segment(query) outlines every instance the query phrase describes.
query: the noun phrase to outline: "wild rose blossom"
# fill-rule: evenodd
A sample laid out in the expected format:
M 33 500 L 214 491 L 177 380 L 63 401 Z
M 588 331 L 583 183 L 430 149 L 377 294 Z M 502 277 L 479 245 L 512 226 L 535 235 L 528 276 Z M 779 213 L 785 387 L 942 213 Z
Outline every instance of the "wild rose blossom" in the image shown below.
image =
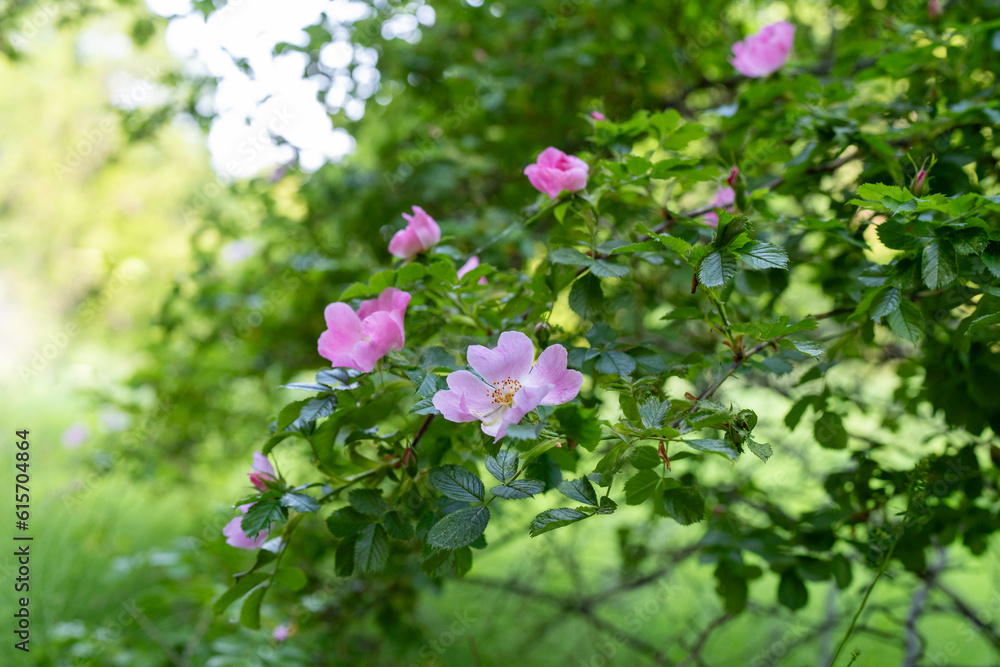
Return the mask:
M 255 539 L 248 538 L 241 528 L 242 516 L 238 516 L 230 521 L 222 530 L 223 535 L 227 538 L 226 543 L 236 548 L 251 550 L 259 549 L 267 540 L 270 530 L 274 527 L 274 523 L 266 530 L 262 530 Z M 238 506 L 238 508 L 242 515 L 245 515 L 254 503 L 249 503 Z
M 708 204 L 714 208 L 724 208 L 729 212 L 734 211 L 735 196 L 735 192 L 732 187 L 726 186 L 719 188 L 713 198 Z M 718 214 L 714 211 L 709 211 L 702 216 L 710 226 L 717 226 L 719 221 Z
M 253 454 L 252 472 L 247 473 L 253 486 L 262 492 L 268 490 L 267 481 L 275 481 L 275 471 L 265 455 L 258 451 Z
M 561 191 L 576 192 L 586 187 L 589 167 L 584 161 L 574 156 L 567 155 L 557 148 L 550 147 L 542 151 L 535 163 L 527 166 L 523 171 L 533 187 L 546 194 L 552 199 L 556 199 Z
M 356 312 L 345 302 L 329 303 L 324 312 L 327 328 L 318 339 L 318 353 L 331 362 L 332 367 L 350 368 L 363 372 L 370 372 L 374 369 L 375 363 L 391 350 L 401 350 L 405 342 L 404 317 L 411 295 L 395 288 L 387 288 L 375 299 L 363 301 Z
M 461 280 L 464 275 L 477 268 L 480 266 L 480 262 L 477 256 L 473 255 L 468 260 L 462 267 L 458 269 L 457 274 L 458 279 Z M 478 285 L 488 285 L 487 281 L 485 277 L 480 277 L 478 281 Z
M 592 111 L 590 115 L 592 119 L 598 121 L 603 121 L 607 119 L 604 114 L 598 111 Z
M 421 252 L 425 252 L 440 241 L 441 235 L 440 226 L 420 206 L 412 206 L 413 215 L 402 213 L 403 218 L 407 220 L 407 227 L 397 232 L 390 241 L 388 249 L 391 254 L 402 259 L 409 259 Z
M 567 369 L 567 350 L 558 344 L 545 348 L 534 365 L 534 346 L 530 338 L 521 332 L 505 332 L 500 335 L 497 346 L 491 349 L 478 345 L 470 346 L 467 351 L 467 362 L 480 377 L 466 370 L 453 372 L 446 378 L 449 389 L 437 392 L 433 398 L 433 404 L 447 420 L 454 422 L 482 421 L 481 430 L 498 441 L 505 436 L 509 425 L 518 423 L 524 416 L 540 405 L 550 406 L 563 404 L 576 397 L 582 385 L 582 373 Z
M 758 32 L 732 45 L 733 58 L 729 61 L 739 72 L 746 76 L 756 78 L 766 77 L 780 68 L 788 60 L 794 40 L 795 27 L 787 22 L 777 22 L 764 27 Z

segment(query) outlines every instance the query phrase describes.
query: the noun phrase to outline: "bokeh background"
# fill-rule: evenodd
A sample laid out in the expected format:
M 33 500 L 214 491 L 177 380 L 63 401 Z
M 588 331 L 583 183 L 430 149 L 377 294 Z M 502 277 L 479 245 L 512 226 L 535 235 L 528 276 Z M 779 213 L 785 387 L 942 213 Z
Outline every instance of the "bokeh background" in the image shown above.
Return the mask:
M 531 541 L 524 530 L 489 531 L 491 546 L 464 580 L 436 582 L 402 561 L 394 578 L 336 578 L 329 564 L 317 559 L 301 597 L 269 597 L 258 633 L 237 624 L 238 606 L 217 617 L 210 605 L 253 557 L 225 545 L 220 534 L 245 486 L 250 456 L 266 438 L 266 425 L 291 395 L 277 387 L 323 367 L 314 350 L 323 306 L 372 266 L 386 263 L 385 243 L 401 211 L 416 203 L 439 212 L 445 231 L 489 238 L 532 195 L 519 172 L 536 146 L 582 146 L 591 109 L 624 118 L 641 108 L 698 111 L 725 103 L 737 84 L 727 60 L 729 44 L 768 22 L 792 18 L 815 50 L 797 54 L 799 67 L 820 67 L 837 34 L 861 60 L 877 50 L 886 13 L 922 21 L 927 3 L 800 0 L 773 3 L 550 0 L 537 2 L 233 1 L 63 2 L 0 0 L 0 352 L 3 508 L 12 511 L 13 431 L 31 430 L 31 654 L 13 652 L 9 630 L 16 564 L 1 521 L 2 664 L 75 665 L 312 665 L 316 664 L 653 665 L 648 648 L 659 647 L 666 665 L 825 665 L 841 634 L 840 595 L 858 599 L 870 580 L 861 569 L 843 591 L 829 581 L 809 582 L 809 605 L 796 614 L 774 604 L 775 576 L 755 580 L 748 613 L 725 620 L 710 567 L 688 557 L 700 531 L 623 511 L 585 536 L 566 530 Z M 960 546 L 939 549 L 953 597 L 935 591 L 918 626 L 931 647 L 921 665 L 999 665 L 1000 567 L 994 538 L 970 551 Z M 786 433 L 776 417 L 758 427 L 782 454 L 754 473 L 718 466 L 805 512 L 823 499 L 818 478 L 837 455 L 812 447 L 806 427 Z M 857 665 L 899 664 L 907 649 L 902 629 L 920 586 L 902 572 L 881 584 L 850 645 L 862 651 Z M 895 374 L 856 362 L 830 371 L 835 391 L 863 397 L 869 411 L 849 418 L 852 432 L 873 433 L 897 386 Z M 729 395 L 759 412 L 783 415 L 791 404 L 781 393 L 740 385 Z M 943 427 L 932 420 L 902 426 L 886 456 L 912 457 L 914 443 Z M 520 527 L 541 507 L 528 504 L 503 525 Z M 807 310 L 816 297 L 806 286 L 787 297 Z M 962 11 L 997 11 L 994 3 L 955 2 Z M 283 470 L 307 465 L 292 454 L 280 453 Z M 293 633 L 280 643 L 271 632 L 280 625 Z M 695 207 L 708 191 L 683 195 Z

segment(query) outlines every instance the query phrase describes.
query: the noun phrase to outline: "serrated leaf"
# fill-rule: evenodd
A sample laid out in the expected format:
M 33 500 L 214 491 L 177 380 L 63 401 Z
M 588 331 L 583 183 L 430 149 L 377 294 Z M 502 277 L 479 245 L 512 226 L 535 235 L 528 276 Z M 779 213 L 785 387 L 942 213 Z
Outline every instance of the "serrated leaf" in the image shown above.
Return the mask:
M 718 251 L 713 251 L 704 257 L 700 265 L 698 273 L 698 279 L 701 284 L 707 287 L 722 287 L 735 275 L 737 266 L 734 258 L 731 254 Z
M 306 494 L 293 492 L 290 492 L 283 495 L 280 500 L 282 505 L 298 512 L 304 513 L 315 512 L 319 510 L 319 504 L 315 498 Z
M 635 505 L 643 503 L 651 497 L 662 479 L 654 470 L 641 470 L 627 481 L 625 485 L 626 502 L 630 505 Z
M 897 309 L 888 315 L 887 321 L 891 329 L 899 336 L 915 344 L 919 342 L 923 335 L 924 318 L 918 307 L 908 300 L 903 300 Z
M 787 252 L 781 247 L 770 243 L 755 241 L 736 250 L 737 255 L 749 266 L 756 270 L 763 270 L 773 268 L 786 269 L 788 262 Z
M 469 545 L 484 533 L 490 518 L 489 508 L 484 507 L 468 507 L 449 514 L 432 526 L 427 536 L 427 542 L 430 546 L 441 549 L 456 549 Z
M 304 572 L 300 568 L 294 567 L 282 567 L 277 570 L 274 575 L 274 580 L 280 583 L 292 591 L 298 591 L 305 587 L 307 583 L 307 578 Z
M 330 388 L 322 384 L 312 383 L 288 383 L 290 384 L 280 385 L 280 388 L 296 390 L 319 392 L 328 392 Z
M 371 522 L 372 518 L 360 513 L 352 507 L 344 507 L 335 511 L 328 517 L 326 522 L 329 530 L 336 537 L 343 538 L 350 537 L 357 534 L 363 527 Z
M 501 482 L 506 482 L 514 477 L 517 473 L 519 462 L 519 458 L 517 453 L 509 450 L 500 450 L 495 457 L 493 456 L 488 456 L 485 461 L 485 466 L 488 472 L 496 479 Z
M 276 499 L 266 499 L 253 504 L 241 520 L 241 528 L 246 535 L 252 539 L 257 537 L 260 532 L 269 530 L 272 522 L 283 521 L 287 516 L 287 512 Z
M 656 448 L 648 445 L 635 446 L 629 459 L 629 463 L 638 470 L 645 470 L 658 468 L 663 462 L 658 453 Z
M 966 335 L 970 335 L 984 328 L 1000 323 L 1000 313 L 993 313 L 978 317 L 971 321 L 966 331 Z
M 506 434 L 506 438 L 510 440 L 525 441 L 533 441 L 539 438 L 542 426 L 541 424 L 515 424 L 507 427 Z
M 817 321 L 811 317 L 807 317 L 795 323 L 790 322 L 788 315 L 780 317 L 777 321 L 769 321 L 734 323 L 730 328 L 735 332 L 751 336 L 760 340 L 769 340 L 777 337 L 816 329 Z
M 593 451 L 599 443 L 602 432 L 596 408 L 586 408 L 576 405 L 564 405 L 555 409 L 553 415 L 558 422 L 559 431 L 568 438 L 576 442 L 589 451 Z
M 351 536 L 341 540 L 336 549 L 335 554 L 335 572 L 337 576 L 348 577 L 354 573 L 355 567 L 355 553 L 357 542 L 356 536 Z
M 901 296 L 899 290 L 893 286 L 884 291 L 872 310 L 871 319 L 878 321 L 883 317 L 888 315 L 899 307 Z
M 605 307 L 605 300 L 599 277 L 586 273 L 574 282 L 568 298 L 569 304 L 573 311 L 583 319 L 588 320 L 598 319 Z
M 621 278 L 629 274 L 632 270 L 627 266 L 613 263 L 603 259 L 599 259 L 594 261 L 591 267 L 591 273 L 596 276 L 603 278 Z
M 688 525 L 702 521 L 705 514 L 705 500 L 699 491 L 692 487 L 683 487 L 664 491 L 663 496 L 664 509 L 669 516 L 682 525 Z
M 680 441 L 695 449 L 701 451 L 718 454 L 723 456 L 731 461 L 736 461 L 739 457 L 739 453 L 733 444 L 725 440 L 713 439 L 693 439 Z
M 559 484 L 558 491 L 569 498 L 596 507 L 598 503 L 596 492 L 588 478 L 584 477 L 573 480 L 565 480 Z
M 440 414 L 440 411 L 434 406 L 432 398 L 423 398 L 411 407 L 409 414 L 423 415 Z
M 544 487 L 544 483 L 537 480 L 514 480 L 504 484 L 492 487 L 490 491 L 492 495 L 508 500 L 523 499 L 528 498 L 542 491 Z
M 380 491 L 373 489 L 354 489 L 348 495 L 348 499 L 352 507 L 361 513 L 376 517 L 380 517 L 389 510 L 389 506 L 383 497 Z
M 529 533 L 531 537 L 533 537 L 582 520 L 593 515 L 573 509 L 567 508 L 558 508 L 544 511 L 535 517 L 530 524 Z
M 624 377 L 630 375 L 635 371 L 636 366 L 636 362 L 630 355 L 618 350 L 609 350 L 600 354 L 596 363 L 596 370 L 601 373 L 614 374 Z
M 549 260 L 554 263 L 567 265 L 584 266 L 590 266 L 593 262 L 592 258 L 573 248 L 565 247 L 554 249 L 549 255 Z
M 453 464 L 449 464 L 432 469 L 429 474 L 429 479 L 434 488 L 447 497 L 462 501 L 472 502 L 484 500 L 485 488 L 481 480 L 470 472 L 459 466 Z
M 956 278 L 956 270 L 953 259 L 949 250 L 937 241 L 932 241 L 924 247 L 922 254 L 922 266 L 921 275 L 926 286 L 931 289 L 940 289 L 950 284 Z
M 988 247 L 987 250 L 982 254 L 981 260 L 989 272 L 995 277 L 1000 278 L 1000 253 Z M 995 248 L 997 244 L 992 244 L 993 248 Z
M 837 414 L 832 412 L 824 411 L 817 420 L 814 425 L 814 437 L 820 446 L 829 449 L 843 449 L 847 447 L 848 437 L 841 417 Z
M 379 524 L 369 524 L 363 528 L 357 537 L 354 556 L 355 563 L 359 571 L 365 574 L 370 574 L 380 571 L 384 566 L 388 557 L 389 549 L 389 540 L 384 528 Z
M 638 406 L 639 415 L 643 425 L 647 429 L 655 429 L 659 428 L 663 425 L 663 421 L 671 404 L 669 401 L 660 401 L 651 397 Z
M 286 430 L 299 416 L 302 409 L 311 399 L 307 399 L 291 403 L 283 407 L 279 413 L 275 429 L 279 432 Z
M 405 519 L 400 512 L 394 510 L 386 513 L 382 519 L 382 524 L 389 536 L 393 538 L 405 541 L 412 539 L 415 535 L 414 527 Z
M 746 441 L 746 446 L 753 454 L 766 463 L 773 454 L 773 450 L 769 444 L 755 441 L 751 436 Z

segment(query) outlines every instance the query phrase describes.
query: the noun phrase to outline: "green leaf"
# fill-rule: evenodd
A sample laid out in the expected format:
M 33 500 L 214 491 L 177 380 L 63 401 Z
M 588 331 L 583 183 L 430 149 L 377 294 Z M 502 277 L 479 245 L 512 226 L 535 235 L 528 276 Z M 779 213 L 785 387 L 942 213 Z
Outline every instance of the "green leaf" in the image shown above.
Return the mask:
M 952 283 L 956 276 L 956 268 L 950 250 L 935 240 L 924 246 L 922 257 L 922 279 L 929 289 L 940 289 Z
M 1000 278 L 1000 253 L 995 249 L 997 244 L 991 244 L 991 248 L 988 248 L 982 255 L 981 260 L 989 272 L 995 277 Z
M 769 444 L 755 441 L 752 437 L 748 437 L 746 443 L 747 447 L 753 454 L 766 463 L 773 454 L 773 450 Z
M 247 597 L 243 604 L 240 616 L 240 624 L 252 630 L 258 630 L 260 626 L 260 607 L 267 590 L 267 585 L 253 590 Z
M 639 406 L 638 410 L 643 426 L 648 429 L 659 429 L 663 424 L 664 419 L 671 405 L 670 401 L 660 401 L 651 397 Z
M 594 261 L 591 267 L 591 273 L 596 276 L 603 278 L 621 278 L 629 274 L 631 270 L 628 266 L 613 263 L 603 259 L 599 259 Z
M 698 279 L 701 284 L 707 287 L 722 287 L 736 274 L 736 262 L 732 254 L 714 251 L 704 257 L 700 265 L 698 273 Z
M 490 491 L 492 495 L 508 500 L 523 499 L 531 497 L 544 489 L 544 483 L 537 480 L 513 480 L 505 484 L 492 487 Z
M 307 578 L 304 572 L 300 568 L 294 567 L 282 567 L 277 570 L 274 575 L 274 580 L 280 583 L 292 591 L 298 591 L 305 587 L 307 583 Z
M 357 534 L 361 529 L 372 521 L 371 517 L 365 515 L 350 507 L 345 507 L 335 511 L 328 517 L 326 522 L 331 534 L 336 537 L 343 538 L 350 537 Z
M 788 258 L 786 251 L 781 247 L 774 244 L 756 241 L 735 251 L 740 258 L 753 269 L 760 270 L 775 268 L 783 269 L 787 268 Z
M 382 523 L 388 535 L 393 538 L 405 541 L 412 539 L 416 534 L 410 522 L 405 519 L 400 512 L 394 510 L 386 513 L 382 519 Z
M 901 299 L 900 292 L 896 287 L 891 287 L 886 290 L 878 300 L 871 314 L 871 319 L 876 321 L 898 309 Z
M 919 342 L 923 335 L 924 318 L 918 307 L 908 300 L 902 300 L 898 309 L 888 315 L 887 321 L 891 329 L 899 336 L 915 344 Z
M 245 595 L 252 589 L 265 581 L 269 578 L 268 574 L 255 572 L 244 576 L 224 593 L 219 598 L 213 605 L 212 610 L 215 614 L 220 614 L 234 602 Z
M 731 461 L 736 461 L 739 457 L 739 453 L 733 444 L 725 440 L 713 439 L 693 439 L 680 441 L 697 450 L 718 454 L 723 456 Z
M 481 480 L 477 477 L 463 468 L 453 464 L 449 464 L 430 470 L 429 479 L 431 483 L 439 492 L 448 497 L 456 500 L 472 502 L 484 500 L 485 488 Z
M 602 352 L 599 356 L 596 363 L 596 370 L 601 373 L 614 374 L 624 377 L 630 375 L 635 371 L 636 363 L 634 359 L 624 352 L 617 350 L 611 350 L 606 352 Z
M 583 520 L 593 515 L 578 510 L 567 508 L 558 508 L 544 511 L 535 517 L 532 521 L 529 530 L 529 536 L 534 537 L 550 531 Z
M 357 542 L 356 536 L 352 536 L 342 540 L 338 545 L 335 552 L 335 572 L 337 576 L 348 577 L 354 573 L 355 569 L 355 553 Z
M 241 528 L 246 535 L 251 538 L 256 538 L 261 531 L 269 530 L 271 523 L 282 521 L 287 517 L 287 512 L 277 499 L 266 499 L 253 504 L 242 518 L 241 523 Z
M 517 474 L 519 457 L 517 453 L 509 450 L 500 450 L 495 457 L 493 456 L 488 456 L 485 461 L 485 466 L 489 473 L 500 482 L 506 482 L 512 478 Z
M 363 528 L 357 537 L 354 556 L 355 563 L 360 573 L 369 574 L 380 571 L 384 566 L 387 560 L 389 551 L 389 541 L 385 530 L 381 524 L 369 524 Z
M 682 525 L 689 525 L 703 520 L 705 513 L 705 500 L 699 491 L 693 487 L 682 487 L 668 490 L 663 493 L 663 500 L 664 508 L 669 516 Z
M 649 240 L 632 244 L 617 248 L 611 251 L 611 255 L 641 252 L 658 252 L 662 250 L 661 244 L 654 240 Z
M 641 445 L 633 448 L 632 454 L 629 458 L 629 463 L 638 470 L 644 470 L 653 469 L 658 467 L 664 462 L 660 458 L 656 448 L 648 445 Z
M 748 335 L 760 340 L 769 340 L 777 337 L 816 329 L 817 321 L 811 317 L 807 317 L 795 323 L 790 323 L 790 319 L 788 315 L 780 317 L 777 321 L 768 321 L 736 323 L 730 327 L 734 332 Z
M 389 510 L 389 506 L 383 497 L 380 491 L 373 489 L 354 489 L 348 495 L 348 499 L 352 507 L 359 512 L 376 517 L 380 517 Z
M 306 399 L 288 404 L 279 413 L 276 426 L 276 430 L 279 432 L 286 430 L 299 416 L 302 409 L 311 399 Z
M 589 451 L 593 451 L 599 443 L 602 432 L 596 408 L 587 408 L 577 405 L 564 405 L 555 409 L 553 416 L 558 421 L 559 431 L 568 438 L 576 442 Z
M 569 304 L 573 311 L 583 319 L 588 320 L 598 319 L 605 307 L 605 299 L 599 278 L 588 273 L 583 275 L 573 283 L 568 299 Z
M 456 511 L 447 515 L 435 524 L 427 534 L 427 542 L 430 546 L 441 549 L 456 549 L 471 544 L 484 533 L 490 518 L 489 508 L 483 507 L 468 507 Z
M 554 263 L 567 265 L 584 266 L 590 266 L 593 262 L 592 258 L 573 248 L 566 247 L 562 247 L 556 249 L 549 254 L 549 260 Z
M 971 321 L 966 331 L 966 335 L 970 335 L 984 328 L 1000 323 L 1000 312 L 981 316 Z
M 303 513 L 315 512 L 319 510 L 319 504 L 315 498 L 304 493 L 290 492 L 283 495 L 280 500 L 282 505 L 298 512 Z
M 808 591 L 804 583 L 794 569 L 788 569 L 783 572 L 779 583 L 777 595 L 779 603 L 792 611 L 796 611 L 806 606 L 808 602 Z
M 559 484 L 558 488 L 559 492 L 571 499 L 594 506 L 598 505 L 597 495 L 593 486 L 588 478 L 584 477 L 573 480 L 565 480 Z
M 847 447 L 848 437 L 841 417 L 835 413 L 824 411 L 816 421 L 814 427 L 814 435 L 816 440 L 820 446 L 830 449 L 843 449 Z
M 643 503 L 651 497 L 662 479 L 654 470 L 641 470 L 625 483 L 626 504 L 635 505 Z
M 509 440 L 526 441 L 533 441 L 539 438 L 542 426 L 541 424 L 517 424 L 508 426 L 505 437 Z

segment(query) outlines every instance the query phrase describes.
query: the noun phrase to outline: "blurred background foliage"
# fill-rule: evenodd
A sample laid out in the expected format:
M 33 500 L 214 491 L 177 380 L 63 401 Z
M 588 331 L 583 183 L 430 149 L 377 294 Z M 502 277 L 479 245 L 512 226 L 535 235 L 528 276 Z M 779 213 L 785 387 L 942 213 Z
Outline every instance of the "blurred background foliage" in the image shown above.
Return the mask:
M 324 306 L 389 259 L 384 246 L 414 203 L 434 214 L 460 257 L 503 231 L 535 195 L 520 171 L 537 151 L 551 144 L 573 153 L 592 151 L 590 110 L 624 121 L 637 111 L 673 108 L 713 129 L 684 152 L 691 157 L 719 156 L 717 180 L 738 163 L 749 188 L 772 187 L 761 214 L 818 221 L 786 232 L 794 271 L 741 278 L 744 297 L 796 315 L 853 306 L 848 280 L 864 268 L 853 247 L 865 240 L 878 264 L 893 257 L 847 203 L 863 181 L 908 186 L 919 164 L 935 155 L 932 192 L 998 194 L 994 136 L 1000 7 L 996 1 L 954 1 L 936 22 L 916 0 L 667 3 L 649 0 L 432 3 L 435 19 L 413 39 L 392 38 L 391 20 L 417 12 L 423 3 L 373 2 L 367 17 L 345 25 L 328 18 L 306 30 L 308 40 L 276 48 L 308 55 L 307 75 L 322 75 L 320 49 L 346 37 L 355 46 L 343 69 L 349 77 L 363 48 L 376 52 L 379 84 L 358 118 L 332 108 L 333 122 L 353 135 L 357 149 L 344 161 L 306 170 L 295 161 L 233 183 L 213 172 L 203 134 L 212 124 L 214 79 L 173 60 L 162 38 L 169 22 L 138 2 L 36 2 L 0 1 L 0 225 L 0 334 L 4 429 L 31 428 L 34 523 L 32 663 L 46 665 L 450 664 L 826 664 L 871 578 L 875 564 L 911 499 L 916 462 L 933 457 L 917 478 L 945 491 L 913 510 L 928 518 L 900 536 L 889 580 L 880 584 L 850 645 L 862 651 L 855 664 L 989 665 L 1000 659 L 995 426 L 1000 418 L 1000 353 L 988 330 L 966 343 L 939 328 L 918 349 L 868 322 L 810 376 L 777 367 L 756 385 L 748 377 L 726 386 L 726 398 L 756 410 L 777 455 L 764 468 L 707 462 L 698 475 L 712 490 L 710 520 L 688 528 L 628 510 L 582 534 L 568 529 L 530 541 L 522 527 L 541 504 L 511 509 L 464 580 L 431 580 L 401 553 L 381 577 L 336 578 L 330 536 L 317 521 L 294 552 L 309 581 L 299 593 L 267 598 L 260 633 L 239 627 L 236 608 L 216 618 L 210 605 L 251 557 L 223 544 L 220 531 L 245 487 L 244 473 L 278 408 L 292 398 L 277 385 L 307 378 L 324 365 L 315 352 Z M 763 24 L 785 18 L 800 26 L 788 75 L 757 84 L 736 76 L 727 61 L 730 44 Z M 480 254 L 487 263 L 517 265 L 535 253 L 538 237 L 516 229 Z M 835 413 L 851 445 L 839 451 L 817 448 L 814 421 Z M 677 211 L 705 205 L 716 184 L 662 194 Z M 698 329 L 679 323 L 662 332 L 670 353 L 682 359 Z M 284 474 L 309 467 L 305 453 L 289 449 L 278 456 Z M 785 559 L 779 563 L 737 558 L 731 542 Z M 669 288 L 639 283 L 642 307 L 656 305 Z M 607 295 L 620 320 L 634 305 L 624 289 Z M 933 295 L 920 303 L 929 317 L 957 306 Z M 295 629 L 291 639 L 277 643 L 267 632 L 282 623 Z M 226 9 L 203 0 L 190 9 L 207 17 Z M 823 172 L 850 145 L 860 157 Z M 14 559 L 2 556 L 0 576 L 9 587 Z M 671 378 L 674 388 L 695 388 L 701 377 Z M 837 539 L 857 545 L 816 558 Z M 823 231 L 828 220 L 850 221 L 843 233 Z M 727 614 L 734 597 L 746 596 L 746 612 Z

